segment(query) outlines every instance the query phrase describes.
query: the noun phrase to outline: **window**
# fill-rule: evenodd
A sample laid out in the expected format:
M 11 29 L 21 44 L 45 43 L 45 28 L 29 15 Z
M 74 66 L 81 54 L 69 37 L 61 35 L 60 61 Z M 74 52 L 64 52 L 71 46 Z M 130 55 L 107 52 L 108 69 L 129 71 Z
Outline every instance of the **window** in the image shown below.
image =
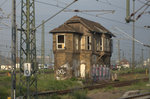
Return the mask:
M 91 36 L 82 36 L 81 41 L 81 49 L 91 50 Z
M 110 39 L 108 38 L 103 38 L 103 43 L 104 41 L 103 45 L 104 43 L 104 51 L 110 51 Z
M 103 51 L 103 39 L 104 38 L 100 37 L 100 51 Z
M 75 37 L 75 49 L 78 50 L 79 48 L 79 44 L 78 46 L 79 39 L 77 35 Z
M 63 35 L 57 35 L 57 49 L 64 49 L 65 47 L 65 36 Z
M 110 43 L 110 51 L 113 52 L 113 40 L 111 38 Z
M 98 37 L 96 40 L 96 51 L 100 51 L 100 41 Z
M 85 49 L 85 36 L 82 36 L 81 41 L 81 49 Z
M 86 48 L 87 50 L 91 50 L 91 36 L 86 36 Z
M 110 39 L 108 38 L 106 38 L 107 46 L 105 47 L 107 47 L 106 51 L 110 51 Z

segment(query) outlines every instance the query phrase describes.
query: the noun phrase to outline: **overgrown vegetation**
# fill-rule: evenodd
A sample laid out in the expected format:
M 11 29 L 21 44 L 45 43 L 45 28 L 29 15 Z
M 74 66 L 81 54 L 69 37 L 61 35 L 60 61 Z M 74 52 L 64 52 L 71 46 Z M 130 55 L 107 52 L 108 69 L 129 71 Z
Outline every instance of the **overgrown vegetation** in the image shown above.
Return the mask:
M 120 75 L 125 74 L 138 73 L 144 73 L 146 70 L 146 68 L 137 68 L 133 69 L 129 68 L 121 68 L 121 70 L 114 71 L 112 72 L 116 73 Z
M 3 76 L 1 77 L 0 78 L 0 99 L 7 99 L 8 96 L 10 96 L 11 90 L 11 77 Z
M 43 91 L 58 90 L 60 90 L 72 88 L 76 88 L 82 85 L 81 84 L 80 82 L 79 84 L 76 78 L 74 78 L 66 80 L 61 80 L 59 81 L 54 78 L 54 73 L 49 73 L 48 74 L 49 70 L 45 70 L 47 71 L 42 72 L 39 74 L 38 75 L 38 92 Z M 6 75 L 2 76 L 0 76 L 0 99 L 7 99 L 8 96 L 11 96 L 11 77 Z M 18 95 L 19 87 L 19 74 L 17 74 L 17 82 L 16 80 L 17 84 L 16 86 L 17 88 L 17 93 Z
M 57 90 L 69 89 L 73 88 L 77 88 L 83 86 L 83 82 L 91 82 L 87 80 L 83 80 L 81 79 L 80 81 L 76 78 L 73 77 L 73 78 L 66 80 L 61 80 L 59 81 L 55 79 L 53 71 L 47 69 L 47 70 L 43 71 L 45 72 L 40 72 L 40 74 L 38 74 L 38 92 L 44 91 Z M 11 77 L 6 76 L 8 75 L 2 75 L 4 76 L 0 76 L 0 99 L 5 99 L 9 96 L 11 95 Z M 135 78 L 139 79 L 139 77 L 146 77 L 145 74 L 142 74 L 140 73 L 145 72 L 145 69 L 141 68 L 136 68 L 133 72 L 132 69 L 123 69 L 120 71 L 115 71 L 119 74 L 123 74 L 138 73 L 134 75 L 130 75 L 130 77 L 126 76 L 120 76 L 119 78 L 123 80 L 129 80 L 126 78 L 137 79 Z M 71 94 L 60 96 L 55 95 L 49 96 L 52 98 L 40 98 L 43 99 L 86 99 L 86 91 L 81 91 L 77 90 L 79 91 L 73 91 L 73 93 Z M 145 87 L 145 84 L 147 83 L 140 81 L 142 82 L 136 83 L 134 84 L 129 87 L 124 87 L 128 90 L 137 89 L 142 88 L 140 89 L 144 88 L 148 89 L 148 87 Z M 111 87 L 113 86 L 109 86 L 105 88 L 105 91 L 115 90 L 117 88 Z M 19 85 L 19 74 L 17 74 L 17 93 L 18 95 L 19 88 L 18 83 Z M 7 73 L 9 71 L 3 71 Z
M 48 74 L 44 75 L 46 74 L 42 74 L 38 76 L 38 90 L 41 91 L 56 90 L 61 90 L 65 89 L 74 88 L 81 86 L 81 84 L 77 82 L 78 81 L 74 79 L 76 78 L 65 80 L 57 80 L 54 78 L 54 74 L 50 74 L 46 75 Z

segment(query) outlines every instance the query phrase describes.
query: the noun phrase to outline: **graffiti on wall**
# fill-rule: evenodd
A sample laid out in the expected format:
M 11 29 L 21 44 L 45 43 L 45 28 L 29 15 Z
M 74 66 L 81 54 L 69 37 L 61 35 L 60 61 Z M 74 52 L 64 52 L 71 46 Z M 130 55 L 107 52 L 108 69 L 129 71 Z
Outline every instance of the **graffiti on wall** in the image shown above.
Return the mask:
M 68 63 L 65 64 L 59 67 L 56 71 L 56 78 L 57 80 L 61 80 L 66 79 L 67 73 L 68 73 L 69 65 Z
M 110 78 L 111 73 L 109 68 L 107 67 L 109 66 L 103 65 L 93 64 L 92 69 L 92 78 L 94 81 L 105 80 L 109 80 Z

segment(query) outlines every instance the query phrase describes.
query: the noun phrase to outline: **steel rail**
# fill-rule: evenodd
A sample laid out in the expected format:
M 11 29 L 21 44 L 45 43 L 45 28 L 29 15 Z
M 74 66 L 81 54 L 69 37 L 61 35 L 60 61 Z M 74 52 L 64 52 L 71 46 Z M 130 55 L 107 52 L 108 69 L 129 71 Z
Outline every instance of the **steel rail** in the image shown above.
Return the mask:
M 127 81 L 123 81 L 113 82 L 104 82 L 99 84 L 86 86 L 77 88 L 63 90 L 49 91 L 38 92 L 39 97 L 41 95 L 45 95 L 43 96 L 47 95 L 58 94 L 58 95 L 67 94 L 72 92 L 76 90 L 86 89 L 91 90 L 95 89 L 104 88 L 108 86 L 116 87 L 120 87 L 127 86 L 131 85 L 142 80 L 143 81 L 148 81 L 148 78 L 142 78 L 144 79 L 139 79 Z

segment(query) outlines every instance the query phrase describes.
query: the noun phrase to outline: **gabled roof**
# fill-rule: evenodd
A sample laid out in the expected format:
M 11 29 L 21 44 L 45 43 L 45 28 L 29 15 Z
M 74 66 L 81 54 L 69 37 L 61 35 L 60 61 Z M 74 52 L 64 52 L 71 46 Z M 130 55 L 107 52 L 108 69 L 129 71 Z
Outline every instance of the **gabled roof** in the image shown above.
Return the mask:
M 62 24 L 64 25 L 61 25 L 57 28 L 56 28 L 49 32 L 52 33 L 80 33 L 80 31 L 78 31 L 72 27 L 67 24 Z
M 50 32 L 50 33 L 54 33 L 67 32 L 73 32 L 82 33 L 78 28 L 77 30 L 74 26 L 74 28 L 70 26 L 70 24 L 79 23 L 80 23 L 86 27 L 90 32 L 97 33 L 106 33 L 111 35 L 114 36 L 112 33 L 100 24 L 96 22 L 88 20 L 84 18 L 77 16 L 75 16 L 71 18 L 62 25 L 57 28 L 56 28 L 51 31 Z

